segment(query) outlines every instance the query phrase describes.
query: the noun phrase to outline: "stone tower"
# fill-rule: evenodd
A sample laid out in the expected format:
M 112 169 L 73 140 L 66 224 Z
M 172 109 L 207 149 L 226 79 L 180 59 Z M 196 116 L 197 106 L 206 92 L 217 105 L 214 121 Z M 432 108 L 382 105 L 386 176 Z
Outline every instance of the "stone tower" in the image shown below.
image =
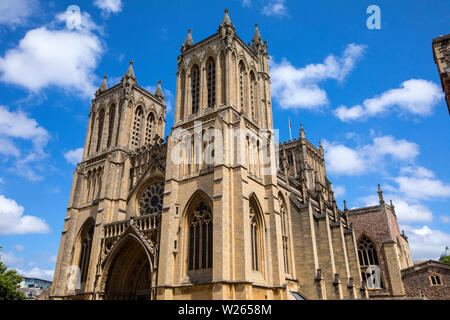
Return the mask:
M 57 260 L 51 297 L 55 298 L 98 299 L 104 292 L 106 284 L 101 284 L 102 272 L 105 268 L 106 257 L 116 241 L 125 231 L 135 237 L 136 230 L 145 234 L 148 238 L 145 244 L 148 248 L 158 240 L 157 228 L 129 228 L 130 220 L 135 204 L 132 200 L 137 196 L 135 191 L 142 183 L 143 177 L 151 172 L 154 180 L 145 183 L 164 182 L 164 165 L 146 168 L 144 158 L 165 156 L 165 146 L 161 144 L 161 137 L 164 133 L 166 107 L 160 84 L 153 95 L 137 83 L 131 61 L 129 66 L 120 83 L 108 89 L 106 75 L 92 102 L 89 117 L 89 122 L 82 160 L 75 169 L 72 187 Z M 150 265 L 144 265 L 139 272 L 148 272 L 141 277 L 151 277 L 150 269 L 154 268 L 155 257 L 151 256 Z M 113 276 L 119 271 L 111 269 Z M 129 246 L 134 247 L 126 242 L 123 247 Z M 143 252 L 137 251 L 136 257 Z M 137 223 L 143 222 L 138 219 Z
M 450 34 L 446 35 L 443 35 L 432 40 L 432 44 L 433 54 L 434 60 L 436 64 L 440 78 L 443 92 L 445 93 L 445 97 L 449 113 L 450 115 Z
M 178 59 L 175 123 L 168 142 L 168 155 L 162 223 L 158 289 L 158 298 L 165 299 L 182 298 L 243 299 L 286 298 L 286 290 L 282 290 L 286 284 L 282 253 L 281 220 L 280 221 L 272 128 L 272 112 L 270 95 L 267 45 L 263 43 L 257 25 L 251 45 L 246 45 L 237 35 L 226 10 L 225 15 L 217 33 L 195 44 L 190 29 Z M 208 234 L 204 243 L 196 243 L 198 229 Z M 264 229 L 269 231 L 264 238 Z

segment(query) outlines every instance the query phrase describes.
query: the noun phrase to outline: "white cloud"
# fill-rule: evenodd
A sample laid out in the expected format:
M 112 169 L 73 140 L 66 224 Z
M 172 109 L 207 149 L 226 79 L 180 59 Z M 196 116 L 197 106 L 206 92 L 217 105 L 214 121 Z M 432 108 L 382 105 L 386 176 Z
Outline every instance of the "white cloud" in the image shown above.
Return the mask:
M 76 148 L 78 149 L 67 151 L 64 155 L 64 159 L 65 157 L 66 161 L 72 164 L 76 165 L 81 161 L 83 153 L 83 148 Z
M 27 215 L 23 215 L 24 211 L 23 207 L 17 204 L 17 202 L 12 199 L 9 199 L 0 194 L 0 235 L 15 234 L 44 233 L 50 232 L 50 228 L 44 220 L 40 218 L 33 216 Z
M 301 68 L 297 68 L 284 58 L 281 63 L 274 62 L 272 58 L 270 62 L 271 74 L 271 86 L 272 96 L 279 104 L 282 109 L 316 109 L 329 103 L 326 91 L 319 87 L 318 83 L 328 79 L 333 79 L 339 81 L 343 81 L 353 69 L 356 63 L 362 55 L 366 47 L 363 45 L 349 44 L 344 51 L 341 57 L 336 57 L 330 54 L 321 64 L 311 64 Z
M 251 0 L 242 0 L 242 6 L 246 7 L 250 7 L 251 3 Z
M 24 259 L 25 258 L 16 256 L 13 252 L 8 251 L 2 252 L 0 250 L 0 260 L 9 268 L 16 267 L 20 267 L 24 265 Z
M 0 105 L 0 155 L 15 157 L 15 172 L 26 177 L 31 180 L 39 180 L 40 178 L 29 165 L 46 157 L 47 155 L 44 150 L 50 138 L 49 134 L 44 128 L 39 125 L 35 119 L 31 118 L 21 110 L 15 111 L 11 111 L 6 107 Z M 31 145 L 30 149 L 23 147 L 23 142 L 29 142 Z
M 336 185 L 334 187 L 333 185 L 334 196 L 337 198 L 343 196 L 346 192 L 346 190 L 344 186 Z
M 18 26 L 22 26 L 27 24 L 30 17 L 35 11 L 38 6 L 38 0 L 2 0 L 0 3 L 0 25 L 4 25 L 9 27 L 14 28 Z
M 84 13 L 81 16 L 81 23 L 79 27 L 72 30 L 67 28 L 55 30 L 44 27 L 33 29 L 27 32 L 16 48 L 8 50 L 0 60 L 0 80 L 6 83 L 14 84 L 25 88 L 35 93 L 45 88 L 53 86 L 62 88 L 70 92 L 76 91 L 84 96 L 92 96 L 96 88 L 93 82 L 98 82 L 93 72 L 97 66 L 105 48 L 97 35 L 91 31 L 96 30 L 100 32 L 100 28 L 93 23 L 88 14 Z M 58 23 L 65 22 L 68 17 L 67 13 L 57 14 L 56 19 Z
M 396 210 L 395 211 L 396 215 L 400 223 L 432 222 L 433 218 L 433 215 L 430 209 L 423 205 L 419 203 L 411 202 L 411 200 L 406 200 L 399 195 L 393 194 L 385 194 L 384 199 L 388 204 L 391 199 Z M 378 195 L 373 195 L 363 197 L 357 200 L 365 206 L 373 206 L 379 204 L 379 200 Z
M 432 229 L 426 225 L 420 227 L 416 227 L 408 225 L 400 225 L 401 229 L 405 230 L 408 237 L 408 240 L 412 254 L 413 258 L 417 260 L 430 259 L 436 260 L 439 259 L 440 255 L 444 250 L 446 246 L 450 243 L 450 234 L 444 232 L 436 229 Z
M 359 175 L 381 168 L 386 156 L 390 156 L 393 160 L 404 161 L 411 161 L 419 154 L 418 145 L 403 139 L 397 140 L 391 136 L 381 136 L 373 139 L 373 143 L 352 148 L 346 146 L 342 144 L 325 141 L 323 143 L 328 172 L 340 175 Z
M 25 249 L 24 246 L 23 246 L 19 244 L 18 244 L 14 246 L 15 250 L 19 252 L 23 251 Z
M 17 269 L 17 272 L 21 275 L 25 277 L 36 278 L 51 281 L 53 280 L 54 270 L 55 269 L 44 269 L 37 267 L 36 267 L 29 270 L 27 270 Z
M 412 79 L 402 82 L 399 88 L 388 90 L 376 97 L 364 100 L 363 105 L 356 105 L 349 108 L 342 105 L 337 108 L 334 113 L 341 121 L 348 121 L 364 119 L 382 114 L 386 114 L 393 109 L 401 113 L 425 116 L 432 114 L 434 108 L 443 96 L 439 86 L 433 82 L 421 79 Z
M 439 220 L 440 219 L 442 223 L 446 224 L 450 223 L 450 216 L 439 216 Z
M 406 197 L 410 198 L 419 199 L 442 198 L 450 198 L 450 184 L 444 184 L 441 180 L 435 179 L 416 177 L 400 176 L 393 179 L 399 184 L 399 192 L 402 192 Z
M 94 0 L 94 5 L 100 9 L 101 9 L 103 16 L 107 16 L 112 13 L 117 13 L 121 11 L 122 9 L 123 4 L 122 4 L 121 0 Z
M 271 16 L 276 16 L 280 17 L 288 15 L 287 14 L 287 8 L 285 5 L 285 0 L 269 0 L 267 4 L 262 8 L 262 12 L 264 15 Z M 243 3 L 247 2 L 247 0 L 244 0 Z

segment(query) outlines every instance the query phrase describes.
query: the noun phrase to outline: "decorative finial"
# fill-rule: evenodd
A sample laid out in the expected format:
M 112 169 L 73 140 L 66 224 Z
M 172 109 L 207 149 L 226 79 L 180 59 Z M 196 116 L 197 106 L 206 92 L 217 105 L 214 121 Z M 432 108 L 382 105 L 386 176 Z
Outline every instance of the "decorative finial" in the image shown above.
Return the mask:
M 107 75 L 104 75 L 104 79 L 107 79 Z
M 133 65 L 134 61 L 130 60 L 129 64 L 130 62 L 130 65 Z
M 377 191 L 379 196 L 379 200 L 380 204 L 383 204 L 384 203 L 383 192 L 381 189 L 380 184 L 378 184 L 378 191 Z
M 228 13 L 228 9 L 226 8 L 224 12 L 227 13 Z
M 164 101 L 165 99 L 161 86 L 161 80 L 158 80 L 158 85 L 155 91 L 154 95 L 160 99 Z
M 345 199 L 343 202 L 344 202 L 344 211 L 349 210 L 347 208 L 347 204 Z

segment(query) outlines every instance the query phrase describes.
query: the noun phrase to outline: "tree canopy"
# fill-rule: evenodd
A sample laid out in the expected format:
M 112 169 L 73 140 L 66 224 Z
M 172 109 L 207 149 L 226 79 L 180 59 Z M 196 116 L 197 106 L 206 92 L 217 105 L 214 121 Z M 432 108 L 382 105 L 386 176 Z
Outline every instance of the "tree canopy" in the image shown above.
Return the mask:
M 0 300 L 20 300 L 24 299 L 24 293 L 17 291 L 19 287 L 21 280 L 22 282 L 23 277 L 18 274 L 16 270 L 8 270 L 7 266 L 1 261 L 1 254 L 0 257 Z

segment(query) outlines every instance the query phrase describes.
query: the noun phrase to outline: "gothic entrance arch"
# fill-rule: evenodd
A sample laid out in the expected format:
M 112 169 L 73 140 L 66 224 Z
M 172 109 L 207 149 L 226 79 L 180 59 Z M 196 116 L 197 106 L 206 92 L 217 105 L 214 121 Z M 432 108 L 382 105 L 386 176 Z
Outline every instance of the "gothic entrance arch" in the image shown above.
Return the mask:
M 121 244 L 105 264 L 103 288 L 104 293 L 103 298 L 106 300 L 149 300 L 154 298 L 153 288 L 155 279 L 153 273 L 153 256 L 136 236 L 130 234 L 123 239 Z

